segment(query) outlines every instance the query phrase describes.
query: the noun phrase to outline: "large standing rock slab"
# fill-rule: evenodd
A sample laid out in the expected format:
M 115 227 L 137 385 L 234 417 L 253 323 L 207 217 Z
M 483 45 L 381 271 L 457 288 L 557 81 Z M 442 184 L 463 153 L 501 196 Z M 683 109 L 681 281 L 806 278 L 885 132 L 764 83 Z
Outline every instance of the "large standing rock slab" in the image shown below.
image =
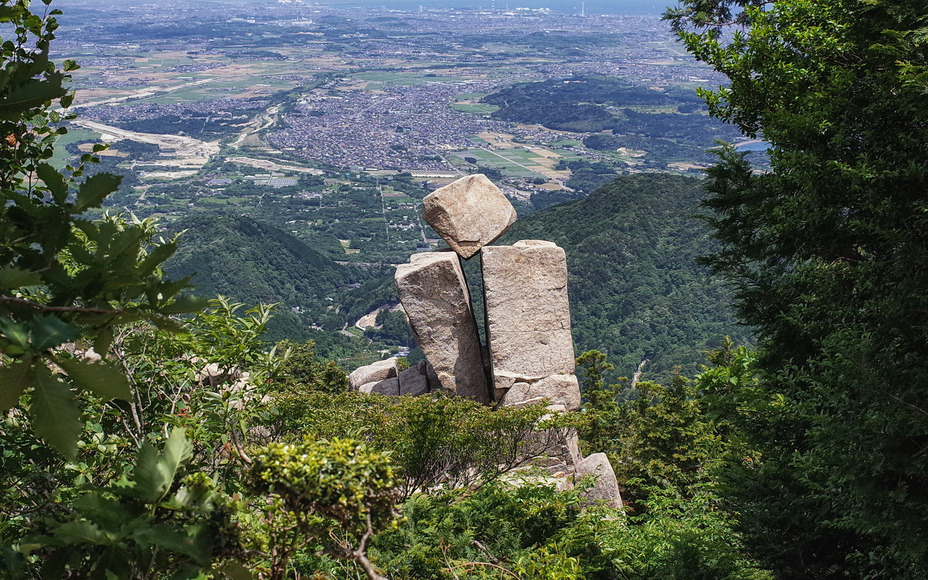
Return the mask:
M 395 277 L 399 297 L 409 319 L 411 329 L 443 388 L 454 394 L 485 403 L 491 400 L 484 370 L 478 333 L 465 280 L 458 256 L 452 252 L 417 253 L 410 257 L 410 263 L 397 266 Z
M 573 375 L 575 364 L 567 289 L 566 253 L 554 243 L 536 240 L 518 241 L 514 246 L 487 246 L 481 252 L 484 283 L 487 334 L 495 390 L 507 390 L 518 382 L 533 384 L 552 375 Z M 548 384 L 541 389 L 552 399 L 563 399 L 564 405 L 574 409 L 580 392 L 553 397 Z
M 423 199 L 423 216 L 427 223 L 464 259 L 470 258 L 484 246 L 492 242 L 505 233 L 516 219 L 516 212 L 504 194 L 482 173 L 464 177 L 446 186 L 436 190 Z

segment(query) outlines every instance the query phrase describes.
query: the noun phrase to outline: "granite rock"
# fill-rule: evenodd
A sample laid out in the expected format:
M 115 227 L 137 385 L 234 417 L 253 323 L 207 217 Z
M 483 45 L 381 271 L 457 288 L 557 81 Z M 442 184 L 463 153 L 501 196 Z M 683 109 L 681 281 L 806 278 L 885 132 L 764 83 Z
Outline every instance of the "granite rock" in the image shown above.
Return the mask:
M 408 264 L 398 265 L 395 276 L 397 291 L 418 344 L 428 360 L 442 388 L 453 394 L 485 403 L 490 401 L 479 338 L 466 283 L 458 256 L 452 252 L 415 253 Z
M 592 488 L 585 493 L 586 497 L 592 501 L 603 501 L 609 506 L 615 508 L 622 508 L 622 501 L 615 473 L 605 453 L 595 453 L 581 460 L 576 467 L 575 477 L 578 480 L 591 475 L 595 477 L 594 484 Z
M 382 380 L 371 382 L 361 385 L 358 390 L 359 392 L 367 394 L 379 394 L 387 396 L 399 396 L 400 392 L 400 385 L 398 377 L 393 377 Z
M 396 359 L 391 357 L 387 359 L 375 362 L 369 365 L 363 366 L 356 369 L 349 374 L 349 381 L 352 388 L 358 390 L 360 386 L 368 383 L 372 383 L 390 378 L 396 377 L 398 373 L 396 363 Z
M 423 216 L 426 222 L 464 259 L 470 258 L 484 246 L 499 238 L 516 221 L 516 212 L 507 198 L 487 177 L 481 174 L 474 174 L 462 178 L 431 193 L 423 199 Z
M 481 252 L 486 314 L 486 326 L 495 389 L 507 389 L 517 382 L 533 383 L 549 375 L 572 375 L 575 367 L 567 287 L 566 255 L 563 249 L 550 242 L 530 240 L 518 242 L 511 246 L 488 246 Z

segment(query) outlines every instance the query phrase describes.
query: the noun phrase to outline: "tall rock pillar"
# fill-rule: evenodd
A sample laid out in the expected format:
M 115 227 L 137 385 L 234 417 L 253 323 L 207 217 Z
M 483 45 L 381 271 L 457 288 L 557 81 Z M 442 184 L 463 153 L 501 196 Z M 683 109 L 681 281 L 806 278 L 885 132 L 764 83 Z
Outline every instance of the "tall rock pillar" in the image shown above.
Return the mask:
M 443 388 L 453 394 L 486 403 L 491 400 L 482 358 L 482 350 L 466 283 L 458 256 L 453 252 L 415 253 L 408 264 L 398 265 L 395 276 L 398 294 L 417 341 Z
M 536 240 L 522 240 L 511 246 L 485 246 L 481 252 L 485 299 L 487 340 L 491 357 L 492 375 L 495 398 L 503 404 L 524 404 L 545 398 L 570 410 L 579 409 L 580 399 L 579 384 L 574 374 L 575 360 L 571 333 L 567 283 L 566 255 L 563 249 L 551 242 Z

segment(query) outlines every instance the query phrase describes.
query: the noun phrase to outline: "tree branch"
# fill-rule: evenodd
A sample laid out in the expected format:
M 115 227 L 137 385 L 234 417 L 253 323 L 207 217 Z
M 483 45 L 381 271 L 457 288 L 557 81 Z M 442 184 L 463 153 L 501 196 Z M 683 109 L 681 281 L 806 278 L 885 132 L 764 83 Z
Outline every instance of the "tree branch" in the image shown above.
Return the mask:
M 10 297 L 0 297 L 0 304 L 7 304 L 24 306 L 38 310 L 52 312 L 70 312 L 119 315 L 126 311 L 119 309 L 108 309 L 87 307 L 65 306 L 50 306 L 41 304 L 25 299 Z

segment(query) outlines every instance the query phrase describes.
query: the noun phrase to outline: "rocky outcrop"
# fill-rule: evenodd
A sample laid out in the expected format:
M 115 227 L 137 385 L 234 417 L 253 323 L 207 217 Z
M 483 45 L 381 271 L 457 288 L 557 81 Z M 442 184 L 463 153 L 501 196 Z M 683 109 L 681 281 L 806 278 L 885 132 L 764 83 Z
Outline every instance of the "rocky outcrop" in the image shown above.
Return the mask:
M 432 391 L 434 383 L 434 388 L 440 388 L 440 383 L 434 373 L 425 361 L 421 361 L 416 365 L 409 368 L 400 373 L 398 377 L 399 387 L 399 395 L 418 396 L 426 394 Z
M 586 492 L 587 498 L 592 501 L 602 501 L 611 507 L 619 508 L 623 505 L 618 484 L 614 471 L 605 453 L 595 453 L 580 461 L 576 466 L 575 477 L 578 481 L 587 477 L 593 476 L 593 487 Z
M 441 385 L 435 373 L 425 360 L 398 373 L 398 360 L 392 357 L 357 369 L 349 375 L 349 382 L 352 389 L 367 394 L 379 394 L 389 396 L 420 396 L 441 389 Z
M 491 401 L 484 370 L 481 346 L 467 286 L 458 256 L 450 252 L 413 254 L 409 263 L 397 267 L 395 277 L 398 295 L 407 315 L 414 335 L 434 371 L 443 389 L 453 394 L 486 403 Z
M 516 220 L 516 212 L 504 194 L 484 175 L 476 174 L 464 177 L 446 186 L 436 190 L 423 199 L 423 218 L 449 245 L 452 249 L 465 259 L 470 258 L 484 246 L 499 238 Z
M 509 389 L 496 389 L 497 400 L 501 406 L 523 406 L 527 404 L 537 404 L 547 400 L 550 404 L 563 406 L 566 411 L 578 410 L 581 403 L 581 397 L 578 380 L 575 375 L 556 374 L 530 381 L 523 378 L 514 379 Z M 505 376 L 501 378 L 507 379 L 511 378 Z
M 388 396 L 400 396 L 400 386 L 398 377 L 392 377 L 383 380 L 370 382 L 363 384 L 358 387 L 359 392 L 367 394 L 378 394 Z
M 566 252 L 552 242 L 525 239 L 510 246 L 487 246 L 513 224 L 516 215 L 510 203 L 488 179 L 481 175 L 468 176 L 430 194 L 423 202 L 425 220 L 445 239 L 454 252 L 415 253 L 408 264 L 398 266 L 395 278 L 399 297 L 417 341 L 428 361 L 400 373 L 389 374 L 390 363 L 380 362 L 378 368 L 351 373 L 352 386 L 364 392 L 392 395 L 421 395 L 440 389 L 452 394 L 502 406 L 546 405 L 549 413 L 563 413 L 580 409 L 581 396 L 576 376 L 567 287 Z M 580 454 L 576 432 L 548 429 L 538 433 L 538 444 L 549 451 L 541 467 L 567 485 L 593 475 L 595 483 L 586 495 L 592 501 L 605 501 L 616 508 L 622 506 L 615 474 L 605 455 L 599 452 L 584 459 Z M 487 344 L 485 349 L 481 345 L 460 258 L 467 258 L 481 253 Z M 376 382 L 360 382 L 368 377 L 377 377 Z M 551 452 L 550 442 L 559 442 Z
M 378 382 L 390 378 L 396 377 L 398 373 L 396 359 L 392 358 L 380 361 L 361 367 L 349 374 L 349 380 L 350 384 L 358 386 L 370 383 Z

